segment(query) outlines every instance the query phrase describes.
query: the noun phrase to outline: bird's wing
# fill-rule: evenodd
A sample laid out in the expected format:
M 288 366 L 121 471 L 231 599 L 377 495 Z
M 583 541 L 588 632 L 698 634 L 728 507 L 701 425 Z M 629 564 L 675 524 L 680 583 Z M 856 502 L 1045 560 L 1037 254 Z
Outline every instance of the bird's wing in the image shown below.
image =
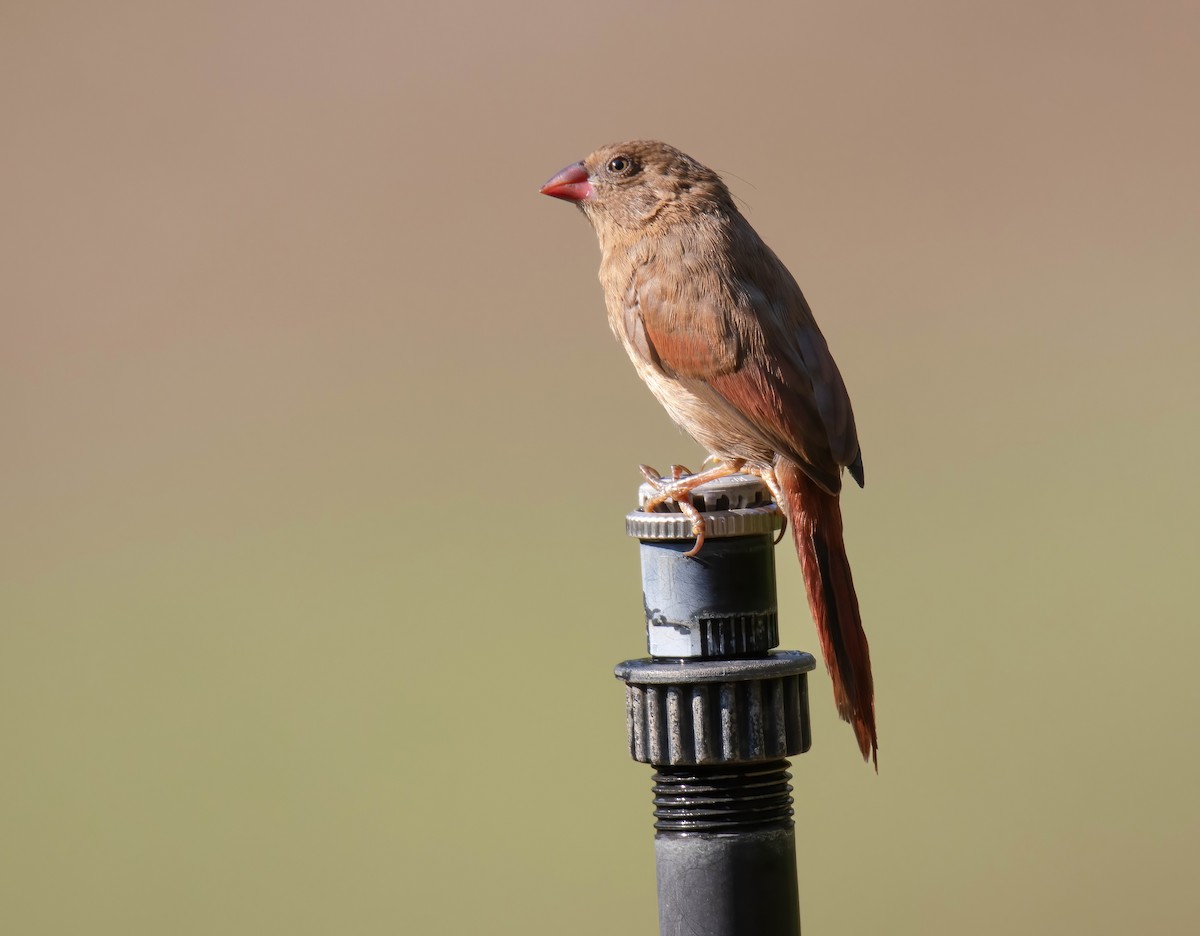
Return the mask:
M 646 355 L 668 375 L 702 384 L 738 415 L 748 430 L 768 441 L 775 452 L 793 458 L 824 488 L 834 494 L 841 488 L 841 468 L 847 466 L 861 485 L 862 466 L 851 404 L 840 374 L 799 287 L 780 261 L 756 237 L 752 249 L 740 251 L 740 261 L 717 276 L 711 268 L 691 271 L 694 275 L 667 277 L 656 275 L 653 264 L 639 269 L 630 287 L 636 293 L 626 305 L 628 334 L 643 345 Z
M 636 268 L 624 303 L 625 331 L 638 351 L 670 377 L 681 379 L 694 378 L 702 380 L 734 372 L 742 365 L 745 356 L 741 340 L 732 320 L 721 308 L 720 297 L 697 288 L 697 279 L 690 276 L 664 275 L 655 262 Z

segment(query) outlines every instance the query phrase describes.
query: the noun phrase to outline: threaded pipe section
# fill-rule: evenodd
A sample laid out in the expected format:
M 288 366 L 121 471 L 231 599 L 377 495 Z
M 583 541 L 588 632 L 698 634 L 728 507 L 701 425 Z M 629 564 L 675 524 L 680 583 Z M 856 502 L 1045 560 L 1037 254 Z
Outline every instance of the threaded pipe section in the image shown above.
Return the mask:
M 736 764 L 717 767 L 659 767 L 654 776 L 655 829 L 660 832 L 733 833 L 775 825 L 790 828 L 793 809 L 788 761 L 780 760 L 752 765 Z

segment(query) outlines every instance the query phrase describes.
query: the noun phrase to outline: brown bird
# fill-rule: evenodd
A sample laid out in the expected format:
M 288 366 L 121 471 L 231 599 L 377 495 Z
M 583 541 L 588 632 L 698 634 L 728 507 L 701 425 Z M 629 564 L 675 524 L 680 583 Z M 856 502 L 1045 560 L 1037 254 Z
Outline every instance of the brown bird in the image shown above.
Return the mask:
M 634 141 L 605 146 L 550 178 L 541 193 L 576 203 L 595 229 L 602 252 L 600 272 L 611 327 L 643 379 L 674 420 L 711 453 L 718 465 L 699 474 L 657 481 L 658 493 L 651 506 L 671 500 L 692 516 L 699 549 L 704 523 L 691 506 L 690 491 L 704 482 L 743 470 L 763 477 L 791 526 L 839 713 L 853 727 L 863 758 L 878 758 L 869 650 L 845 549 L 839 498 L 844 467 L 862 487 L 863 465 L 850 400 L 833 358 L 795 279 L 744 218 L 719 175 L 680 151 L 659 141 Z

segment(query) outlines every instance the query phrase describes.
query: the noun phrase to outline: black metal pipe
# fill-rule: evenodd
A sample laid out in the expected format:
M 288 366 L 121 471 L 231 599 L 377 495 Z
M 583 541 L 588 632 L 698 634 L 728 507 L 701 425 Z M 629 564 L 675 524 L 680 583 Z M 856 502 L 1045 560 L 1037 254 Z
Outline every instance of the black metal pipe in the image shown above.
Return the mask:
M 773 544 L 778 518 L 757 478 L 735 476 L 697 488 L 697 506 L 704 512 L 708 540 L 695 558 L 683 554 L 691 547 L 690 522 L 678 513 L 630 513 L 627 530 L 640 540 L 649 658 L 620 663 L 615 674 L 626 683 L 627 721 L 631 757 L 656 767 L 654 793 L 660 932 L 663 936 L 798 936 L 800 927 L 793 812 L 788 757 L 807 751 L 811 743 L 806 675 L 816 664 L 809 653 L 774 650 L 778 643 Z M 643 485 L 641 503 L 653 492 Z
M 760 764 L 717 767 L 661 768 L 655 773 L 656 857 L 661 934 L 762 934 L 766 936 L 794 936 L 800 932 L 795 837 L 787 760 L 781 759 Z

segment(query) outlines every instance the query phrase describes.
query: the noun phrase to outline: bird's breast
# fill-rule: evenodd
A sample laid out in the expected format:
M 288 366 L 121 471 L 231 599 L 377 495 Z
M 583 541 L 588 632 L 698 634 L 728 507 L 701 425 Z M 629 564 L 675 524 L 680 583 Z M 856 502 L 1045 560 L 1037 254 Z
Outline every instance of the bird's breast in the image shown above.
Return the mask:
M 769 466 L 774 458 L 773 450 L 724 399 L 718 396 L 708 383 L 696 378 L 679 378 L 668 373 L 657 363 L 644 331 L 631 278 L 615 288 L 606 283 L 605 295 L 610 328 L 621 343 L 640 377 L 675 422 L 710 453 L 722 458 L 742 458 Z

